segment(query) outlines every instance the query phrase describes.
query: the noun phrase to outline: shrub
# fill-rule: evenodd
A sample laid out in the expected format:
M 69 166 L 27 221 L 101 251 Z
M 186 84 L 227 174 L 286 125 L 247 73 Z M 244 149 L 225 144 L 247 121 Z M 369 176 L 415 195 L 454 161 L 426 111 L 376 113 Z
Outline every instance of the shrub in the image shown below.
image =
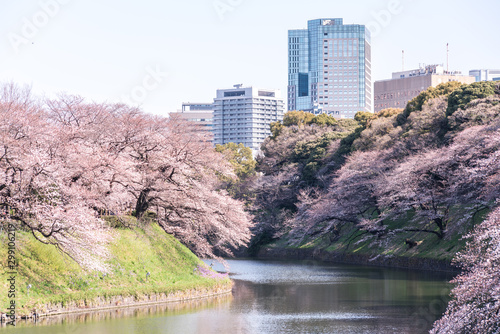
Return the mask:
M 459 109 L 464 109 L 468 103 L 474 100 L 479 99 L 485 98 L 491 96 L 495 94 L 495 82 L 476 82 L 469 85 L 463 86 L 451 93 L 448 98 L 448 105 L 446 113 L 447 116 L 451 116 L 453 113 Z

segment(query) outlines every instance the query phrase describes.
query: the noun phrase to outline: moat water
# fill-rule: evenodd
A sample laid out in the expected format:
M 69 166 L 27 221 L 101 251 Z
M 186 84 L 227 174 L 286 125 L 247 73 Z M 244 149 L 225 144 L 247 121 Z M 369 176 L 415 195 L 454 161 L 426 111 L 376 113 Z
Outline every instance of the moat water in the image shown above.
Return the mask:
M 169 334 L 210 333 L 222 334 L 343 333 L 369 334 L 382 333 L 426 333 L 445 310 L 451 287 L 449 274 L 346 265 L 325 264 L 312 261 L 283 261 L 229 260 L 230 276 L 235 282 L 232 295 L 212 299 L 152 306 L 47 318 L 35 323 L 31 321 L 19 321 L 16 328 L 1 328 L 0 332 L 6 333 L 75 334 L 125 334 L 140 333 L 147 334 L 160 333 Z M 218 264 L 214 268 L 223 271 L 223 267 Z

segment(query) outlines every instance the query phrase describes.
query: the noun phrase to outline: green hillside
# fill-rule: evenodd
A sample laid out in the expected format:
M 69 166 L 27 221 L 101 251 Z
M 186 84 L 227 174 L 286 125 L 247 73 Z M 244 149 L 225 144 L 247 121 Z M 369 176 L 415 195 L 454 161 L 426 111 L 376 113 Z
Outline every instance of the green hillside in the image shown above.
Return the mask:
M 248 254 L 269 257 L 313 257 L 325 260 L 411 267 L 413 263 L 424 264 L 426 260 L 442 263 L 447 268 L 454 257 L 465 245 L 464 237 L 497 205 L 500 194 L 500 166 L 498 159 L 500 148 L 500 84 L 493 82 L 481 82 L 465 85 L 455 82 L 449 82 L 426 90 L 410 101 L 404 109 L 389 108 L 376 113 L 358 112 L 353 119 L 336 119 L 331 116 L 294 111 L 285 114 L 284 121 L 271 124 L 272 136 L 267 138 L 262 145 L 263 156 L 258 158 L 256 169 L 262 175 L 253 187 L 254 197 L 252 209 L 255 217 L 254 236 L 248 250 Z
M 18 264 L 16 282 L 17 315 L 29 314 L 35 310 L 42 312 L 47 303 L 65 303 L 69 301 L 75 301 L 83 305 L 98 297 L 103 298 L 114 296 L 137 296 L 186 290 L 229 287 L 231 283 L 228 278 L 214 273 L 211 277 L 202 277 L 198 266 L 204 267 L 207 273 L 206 265 L 172 236 L 167 234 L 154 222 L 145 226 L 113 229 L 113 240 L 109 248 L 110 254 L 107 264 L 109 268 L 107 273 L 85 271 L 74 261 L 51 245 L 40 243 L 30 233 L 23 231 L 16 231 L 16 257 Z M 0 256 L 2 267 L 0 290 L 5 291 L 0 296 L 1 311 L 5 312 L 10 300 L 7 293 L 9 289 L 7 281 L 7 236 L 4 229 L 0 236 Z M 27 286 L 31 285 L 29 292 Z

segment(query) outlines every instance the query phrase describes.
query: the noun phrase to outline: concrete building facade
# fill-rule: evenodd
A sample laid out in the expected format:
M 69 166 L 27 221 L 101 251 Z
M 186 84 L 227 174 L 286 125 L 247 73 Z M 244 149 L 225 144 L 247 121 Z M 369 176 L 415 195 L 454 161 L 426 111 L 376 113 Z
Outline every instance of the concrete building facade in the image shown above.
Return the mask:
M 282 121 L 284 112 L 284 103 L 279 90 L 265 89 L 250 87 L 243 88 L 242 85 L 235 85 L 234 88 L 217 90 L 217 96 L 214 100 L 214 144 L 225 144 L 231 142 L 237 143 L 242 143 L 247 147 L 251 148 L 255 155 L 260 150 L 260 146 L 264 139 L 270 135 L 270 130 L 269 126 L 271 122 Z
M 452 81 L 456 81 L 467 84 L 475 82 L 475 78 L 470 76 L 463 76 L 459 71 L 451 72 L 445 71 L 442 65 L 429 65 L 415 70 L 396 72 L 392 73 L 392 79 L 376 81 L 374 85 L 374 108 L 375 112 L 388 108 L 404 108 L 409 101 L 418 95 L 429 87 L 435 87 L 440 84 Z
M 170 113 L 169 117 L 173 118 L 176 117 L 192 122 L 198 127 L 200 131 L 205 131 L 209 133 L 212 138 L 213 136 L 213 103 L 192 103 L 188 102 L 182 104 L 182 109 L 175 112 Z
M 288 30 L 288 110 L 302 110 L 312 112 L 324 112 L 340 118 L 352 118 L 357 111 L 372 111 L 373 98 L 372 93 L 371 64 L 371 40 L 369 30 L 363 25 L 354 24 L 344 25 L 342 18 L 334 18 L 330 19 L 318 19 L 308 21 L 308 29 Z

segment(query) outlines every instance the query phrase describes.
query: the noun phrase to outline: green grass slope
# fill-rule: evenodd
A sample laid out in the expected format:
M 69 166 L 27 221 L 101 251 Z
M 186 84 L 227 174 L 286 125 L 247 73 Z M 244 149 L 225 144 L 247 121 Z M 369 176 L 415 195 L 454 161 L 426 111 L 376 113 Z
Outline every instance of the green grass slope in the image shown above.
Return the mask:
M 489 211 L 485 210 L 478 214 L 470 225 L 466 225 L 459 229 L 452 230 L 442 240 L 432 233 L 404 231 L 405 228 L 420 227 L 425 225 L 415 222 L 410 223 L 414 217 L 410 214 L 404 217 L 384 222 L 393 234 L 380 239 L 366 232 L 360 230 L 352 224 L 346 224 L 339 227 L 338 236 L 332 239 L 330 235 L 324 235 L 320 237 L 307 236 L 298 244 L 289 241 L 287 234 L 278 240 L 262 246 L 262 248 L 289 251 L 292 255 L 294 250 L 316 251 L 320 250 L 327 253 L 348 255 L 358 255 L 364 258 L 379 259 L 373 264 L 384 264 L 384 259 L 399 258 L 418 259 L 451 263 L 456 254 L 464 249 L 467 239 L 463 237 L 483 220 Z M 450 220 L 458 220 L 459 211 L 455 215 L 451 215 Z M 425 227 L 432 229 L 430 225 Z
M 16 303 L 18 315 L 29 314 L 32 310 L 43 308 L 45 304 L 64 303 L 71 301 L 85 303 L 99 297 L 106 298 L 113 296 L 137 296 L 188 290 L 193 289 L 220 288 L 232 284 L 228 278 L 211 278 L 203 277 L 194 269 L 205 264 L 172 236 L 167 234 L 154 222 L 144 227 L 136 227 L 125 229 L 113 229 L 114 239 L 110 247 L 110 257 L 107 262 L 110 269 L 107 274 L 99 272 L 89 272 L 84 270 L 70 258 L 51 245 L 46 245 L 36 240 L 29 232 L 16 231 L 16 259 L 18 263 L 16 282 Z M 7 236 L 4 229 L 0 234 L 0 261 L 1 265 L 0 280 L 0 311 L 5 312 L 11 299 L 8 295 L 9 286 L 7 274 L 10 270 L 7 266 Z

